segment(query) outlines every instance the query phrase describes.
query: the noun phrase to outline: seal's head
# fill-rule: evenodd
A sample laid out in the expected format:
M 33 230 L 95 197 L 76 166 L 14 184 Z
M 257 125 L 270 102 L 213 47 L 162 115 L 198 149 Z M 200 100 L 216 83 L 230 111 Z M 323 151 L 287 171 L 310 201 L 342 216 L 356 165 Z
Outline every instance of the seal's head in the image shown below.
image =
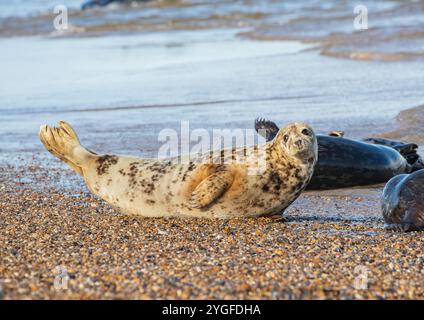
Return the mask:
M 300 160 L 303 162 L 316 162 L 317 158 L 318 150 L 318 146 L 316 137 L 314 132 L 311 127 L 306 124 L 295 122 L 297 123 L 292 123 L 279 130 L 277 135 L 274 140 L 274 144 L 281 153 L 293 158 Z

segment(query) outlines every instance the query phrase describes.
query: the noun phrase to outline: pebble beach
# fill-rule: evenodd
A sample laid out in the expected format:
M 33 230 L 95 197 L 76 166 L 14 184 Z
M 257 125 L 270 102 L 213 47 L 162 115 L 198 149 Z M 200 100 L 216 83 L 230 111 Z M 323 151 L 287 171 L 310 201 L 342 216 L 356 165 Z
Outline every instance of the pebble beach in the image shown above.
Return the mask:
M 125 215 L 86 192 L 71 195 L 68 190 L 49 188 L 41 191 L 13 180 L 2 182 L 0 192 L 0 263 L 1 285 L 0 294 L 2 299 L 412 299 L 423 298 L 424 237 L 420 232 L 394 233 L 385 231 L 379 209 L 380 186 L 365 188 L 319 192 L 314 191 L 306 192 L 287 210 L 282 221 L 271 218 L 220 220 L 163 218 L 152 219 Z M 39 168 L 31 168 L 37 179 L 54 176 L 55 172 L 44 172 Z M 20 171 L 10 168 L 2 171 L 2 178 Z M 75 175 L 68 169 L 56 174 L 68 176 Z

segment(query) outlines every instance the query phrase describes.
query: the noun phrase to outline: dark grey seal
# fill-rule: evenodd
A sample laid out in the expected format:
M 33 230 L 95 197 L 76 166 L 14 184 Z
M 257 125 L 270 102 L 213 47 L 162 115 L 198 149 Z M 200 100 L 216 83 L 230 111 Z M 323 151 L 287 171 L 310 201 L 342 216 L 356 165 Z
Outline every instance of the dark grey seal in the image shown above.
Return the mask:
M 106 6 L 112 3 L 129 4 L 133 2 L 146 2 L 150 0 L 88 0 L 81 5 L 81 9 L 83 10 L 95 7 L 102 6 Z
M 423 167 L 421 159 L 417 153 L 418 146 L 414 144 L 405 144 L 400 142 L 383 139 L 379 139 L 371 138 L 364 141 L 349 139 L 343 137 L 343 132 L 334 131 L 327 135 L 317 135 L 318 147 L 318 161 L 316 165 L 312 179 L 307 188 L 311 190 L 330 189 L 358 186 L 363 186 L 387 182 L 391 178 L 400 174 L 408 173 Z M 255 122 L 255 129 L 268 141 L 272 140 L 279 129 L 277 125 L 273 122 L 258 118 Z
M 417 231 L 424 230 L 424 194 L 423 190 L 424 182 L 424 170 L 419 170 L 413 173 L 398 175 L 390 180 L 386 185 L 383 191 L 381 201 L 383 217 L 385 222 L 385 229 L 393 231 Z

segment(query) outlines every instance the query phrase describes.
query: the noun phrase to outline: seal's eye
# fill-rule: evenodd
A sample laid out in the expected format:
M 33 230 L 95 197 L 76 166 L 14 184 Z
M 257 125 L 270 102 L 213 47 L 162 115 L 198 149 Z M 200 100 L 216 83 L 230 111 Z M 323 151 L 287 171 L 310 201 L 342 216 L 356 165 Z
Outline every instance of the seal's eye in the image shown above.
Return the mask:
M 306 128 L 302 130 L 302 134 L 308 136 L 312 135 L 311 134 L 311 131 L 308 129 Z
M 285 142 L 287 142 L 289 138 L 289 137 L 287 134 L 283 136 L 284 143 Z

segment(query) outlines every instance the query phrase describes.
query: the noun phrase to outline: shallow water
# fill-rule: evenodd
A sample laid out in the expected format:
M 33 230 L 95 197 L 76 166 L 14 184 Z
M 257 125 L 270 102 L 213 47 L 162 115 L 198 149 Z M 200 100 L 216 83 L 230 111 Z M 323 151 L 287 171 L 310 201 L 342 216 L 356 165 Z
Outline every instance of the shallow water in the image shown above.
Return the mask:
M 193 126 L 209 128 L 238 127 L 252 128 L 254 117 L 261 116 L 271 118 L 279 123 L 296 120 L 308 121 L 323 132 L 333 129 L 345 130 L 350 136 L 361 136 L 384 131 L 399 111 L 424 100 L 424 92 L 418 84 L 422 78 L 420 61 L 390 63 L 358 62 L 321 57 L 316 51 L 304 50 L 311 47 L 295 42 L 266 42 L 240 39 L 234 36 L 235 30 L 208 30 L 204 31 L 179 31 L 149 34 L 69 39 L 23 38 L 1 39 L 2 50 L 0 56 L 2 63 L 0 107 L 2 111 L 0 148 L 16 150 L 30 148 L 37 139 L 36 134 L 39 124 L 46 122 L 52 124 L 61 118 L 73 122 L 83 138 L 114 142 L 124 149 L 125 142 L 112 139 L 127 140 L 132 146 L 134 137 L 138 136 L 137 145 L 141 144 L 146 135 L 154 139 L 158 131 L 166 127 L 178 128 L 181 120 L 189 120 Z M 135 136 L 131 132 L 136 130 Z
M 0 36 L 31 35 L 56 35 L 61 34 L 54 30 L 52 22 L 55 16 L 53 9 L 56 5 L 67 5 L 69 13 L 69 29 L 62 34 L 71 36 L 95 36 L 120 33 L 179 30 L 192 30 L 226 28 L 238 28 L 243 35 L 251 38 L 271 40 L 299 40 L 316 43 L 321 49 L 321 53 L 329 56 L 361 60 L 370 60 L 391 61 L 420 59 L 424 58 L 424 33 L 422 32 L 424 24 L 424 0 L 408 1 L 378 0 L 365 3 L 367 11 L 367 25 L 361 24 L 362 29 L 354 28 L 354 19 L 359 15 L 355 9 L 360 3 L 353 1 L 328 0 L 324 2 L 316 0 L 286 1 L 261 0 L 257 1 L 245 0 L 168 0 L 134 1 L 129 5 L 119 5 L 113 4 L 105 7 L 82 11 L 79 8 L 83 0 L 68 0 L 64 1 L 50 0 L 13 0 L 0 4 Z

